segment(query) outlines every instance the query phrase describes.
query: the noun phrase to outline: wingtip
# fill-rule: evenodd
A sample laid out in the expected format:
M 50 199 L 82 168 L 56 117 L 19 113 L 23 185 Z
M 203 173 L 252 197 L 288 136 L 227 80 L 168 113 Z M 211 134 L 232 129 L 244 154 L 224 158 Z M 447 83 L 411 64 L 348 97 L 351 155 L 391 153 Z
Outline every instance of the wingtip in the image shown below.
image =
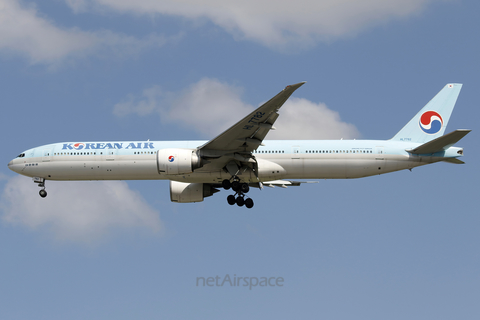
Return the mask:
M 456 87 L 460 87 L 460 88 L 464 85 L 461 83 L 448 83 L 447 82 L 446 87 L 451 88 Z
M 298 83 L 297 84 L 289 85 L 285 87 L 285 90 L 290 89 L 296 90 L 297 89 L 301 86 L 307 82 L 305 81 Z

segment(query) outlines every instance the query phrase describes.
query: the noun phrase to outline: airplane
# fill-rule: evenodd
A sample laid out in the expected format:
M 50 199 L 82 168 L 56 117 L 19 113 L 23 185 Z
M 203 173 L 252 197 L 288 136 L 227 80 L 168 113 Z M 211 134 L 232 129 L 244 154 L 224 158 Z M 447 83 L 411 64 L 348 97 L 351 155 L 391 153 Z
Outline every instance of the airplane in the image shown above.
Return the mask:
M 269 131 L 275 129 L 274 124 L 279 115 L 280 108 L 295 91 L 306 82 L 301 82 L 287 87 L 271 99 L 210 141 L 131 141 L 109 142 L 65 142 L 45 145 L 27 150 L 7 164 L 10 170 L 29 177 L 42 188 L 39 193 L 42 198 L 46 197 L 45 182 L 49 180 L 170 180 L 170 198 L 172 202 L 184 203 L 199 202 L 223 189 L 234 191 L 227 198 L 228 204 L 253 208 L 254 202 L 247 194 L 251 188 L 298 186 L 312 181 L 298 181 L 298 179 L 341 179 L 360 178 L 408 169 L 442 161 L 457 164 L 463 164 L 459 157 L 463 156 L 463 148 L 452 146 L 472 130 L 462 129 L 443 135 L 462 86 L 456 83 L 448 84 L 413 117 L 395 136 L 388 140 L 264 140 Z

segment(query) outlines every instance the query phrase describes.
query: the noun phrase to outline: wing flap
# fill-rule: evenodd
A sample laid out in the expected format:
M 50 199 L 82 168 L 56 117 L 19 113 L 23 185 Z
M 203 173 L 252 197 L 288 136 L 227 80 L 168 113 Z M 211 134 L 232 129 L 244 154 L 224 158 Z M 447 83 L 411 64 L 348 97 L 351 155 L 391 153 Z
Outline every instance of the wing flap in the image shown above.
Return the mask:
M 318 181 L 299 181 L 281 180 L 276 180 L 272 181 L 262 182 L 263 186 L 272 187 L 278 186 L 283 188 L 287 188 L 289 186 L 299 186 L 303 183 L 318 183 Z

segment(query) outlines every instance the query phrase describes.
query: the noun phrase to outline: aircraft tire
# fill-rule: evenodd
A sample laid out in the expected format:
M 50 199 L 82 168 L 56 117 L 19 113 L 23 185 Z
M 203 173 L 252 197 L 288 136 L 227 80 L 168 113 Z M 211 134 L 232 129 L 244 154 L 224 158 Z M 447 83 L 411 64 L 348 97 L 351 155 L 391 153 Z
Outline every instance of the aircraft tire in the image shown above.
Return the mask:
M 227 197 L 227 201 L 229 205 L 234 205 L 236 202 L 235 196 L 234 195 L 230 195 Z
M 243 206 L 245 203 L 244 198 L 240 196 L 236 198 L 236 202 L 239 207 Z
M 242 183 L 240 187 L 241 192 L 244 193 L 248 193 L 250 189 L 248 184 L 246 183 Z
M 46 190 L 43 189 L 39 191 L 39 195 L 43 198 L 44 198 L 48 195 L 47 194 Z
M 237 181 L 233 181 L 231 184 L 232 190 L 236 192 L 238 192 L 240 189 L 240 183 Z
M 251 198 L 247 198 L 246 200 L 245 198 L 245 204 L 246 208 L 250 208 L 249 209 L 253 207 L 254 205 L 254 203 L 252 199 Z
M 222 182 L 222 186 L 225 190 L 229 190 L 231 188 L 231 184 L 229 180 L 228 179 L 224 179 Z

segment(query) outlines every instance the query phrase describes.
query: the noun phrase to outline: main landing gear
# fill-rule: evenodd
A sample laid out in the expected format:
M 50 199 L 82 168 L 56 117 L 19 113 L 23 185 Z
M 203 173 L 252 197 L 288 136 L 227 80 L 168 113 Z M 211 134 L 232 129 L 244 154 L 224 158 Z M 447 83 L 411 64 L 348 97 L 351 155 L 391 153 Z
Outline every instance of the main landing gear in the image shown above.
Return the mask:
M 47 193 L 45 189 L 45 180 L 44 178 L 40 178 L 34 177 L 36 178 L 33 178 L 34 183 L 37 183 L 39 187 L 44 188 L 39 191 L 39 193 L 40 197 L 45 198 L 47 195 Z
M 240 207 L 245 205 L 249 209 L 253 207 L 254 203 L 251 198 L 245 198 L 245 194 L 249 192 L 250 188 L 248 183 L 242 183 L 239 181 L 235 180 L 231 183 L 228 179 L 222 180 L 222 187 L 226 190 L 231 189 L 236 192 L 235 195 L 229 195 L 227 198 L 227 202 L 231 205 L 237 204 Z

